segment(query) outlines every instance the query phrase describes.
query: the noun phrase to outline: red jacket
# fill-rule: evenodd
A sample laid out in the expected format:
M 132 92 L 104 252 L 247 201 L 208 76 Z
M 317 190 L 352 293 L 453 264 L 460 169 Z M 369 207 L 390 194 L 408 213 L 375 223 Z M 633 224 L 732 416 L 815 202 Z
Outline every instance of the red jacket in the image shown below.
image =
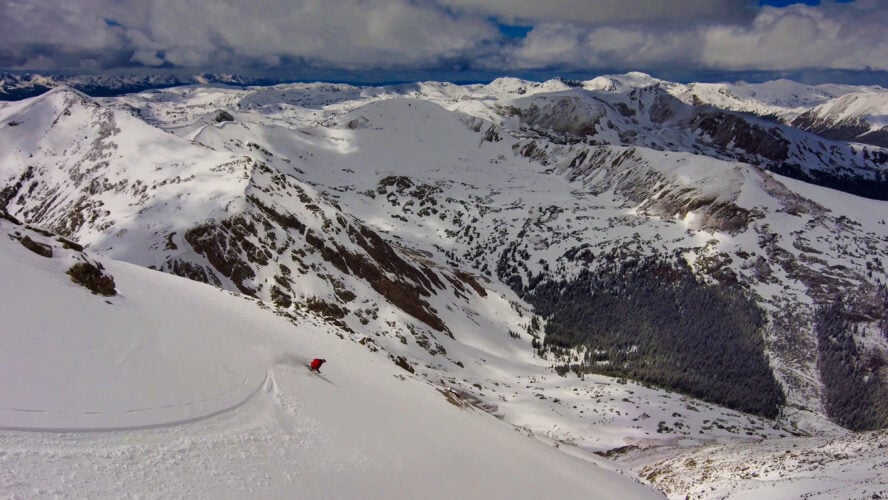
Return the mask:
M 316 358 L 311 361 L 310 366 L 311 370 L 315 371 L 319 371 L 319 370 L 323 363 L 327 362 L 326 361 L 325 359 L 320 359 Z

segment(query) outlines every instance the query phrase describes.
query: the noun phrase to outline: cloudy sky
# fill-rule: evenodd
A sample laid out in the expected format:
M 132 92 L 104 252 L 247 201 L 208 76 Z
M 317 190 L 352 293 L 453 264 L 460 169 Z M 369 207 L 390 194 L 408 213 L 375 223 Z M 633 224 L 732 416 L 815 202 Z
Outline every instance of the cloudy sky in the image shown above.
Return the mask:
M 879 80 L 888 75 L 888 38 L 884 35 L 888 12 L 888 0 L 808 0 L 804 3 L 771 0 L 0 0 L 0 68 L 11 70 L 86 72 L 123 71 L 209 71 L 294 78 L 327 75 L 335 79 L 370 78 L 396 80 L 429 75 L 442 79 L 467 80 L 503 75 L 592 75 L 607 72 L 634 70 L 687 79 L 718 75 L 848 75 Z

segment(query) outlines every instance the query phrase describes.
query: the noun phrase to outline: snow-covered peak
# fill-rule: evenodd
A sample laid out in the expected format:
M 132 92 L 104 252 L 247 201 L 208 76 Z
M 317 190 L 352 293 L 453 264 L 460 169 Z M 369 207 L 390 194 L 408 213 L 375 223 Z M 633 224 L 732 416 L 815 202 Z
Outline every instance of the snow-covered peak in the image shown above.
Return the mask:
M 635 88 L 646 87 L 666 83 L 662 80 L 655 78 L 648 74 L 640 72 L 628 72 L 628 73 L 617 75 L 602 75 L 583 82 L 583 88 L 589 90 L 593 90 L 609 92 L 625 92 Z
M 888 90 L 877 88 L 871 88 L 846 94 L 826 102 L 800 115 L 793 121 L 793 125 L 813 132 L 827 138 L 865 143 L 888 148 Z
M 559 79 L 553 79 L 543 82 L 528 81 L 510 77 L 502 77 L 494 80 L 489 84 L 483 87 L 486 92 L 495 97 L 502 98 L 515 97 L 540 93 L 564 91 L 571 88 Z
M 103 105 L 67 87 L 59 87 L 47 93 L 0 109 L 0 123 L 5 125 L 0 136 L 0 177 L 6 182 L 21 178 L 20 166 L 28 165 L 27 177 L 41 180 L 43 188 L 30 193 L 26 214 L 41 213 L 53 231 L 103 249 L 116 249 L 113 255 L 144 265 L 150 265 L 151 249 L 160 229 L 175 231 L 202 219 L 217 217 L 237 207 L 247 185 L 248 161 L 225 153 L 213 151 L 158 129 L 122 110 Z M 204 183 L 222 169 L 233 175 L 217 182 Z M 114 241 L 124 233 L 133 244 L 121 245 Z
M 814 114 L 836 120 L 860 119 L 865 120 L 870 124 L 873 130 L 888 126 L 888 91 L 864 91 L 849 93 L 821 104 L 812 110 Z

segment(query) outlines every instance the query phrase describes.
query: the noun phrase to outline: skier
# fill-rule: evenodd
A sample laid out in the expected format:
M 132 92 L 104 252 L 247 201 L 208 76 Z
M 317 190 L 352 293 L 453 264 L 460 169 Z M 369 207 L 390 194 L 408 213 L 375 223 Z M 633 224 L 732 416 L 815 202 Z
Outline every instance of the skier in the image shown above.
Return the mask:
M 327 361 L 323 359 L 316 358 L 311 361 L 310 366 L 310 370 L 315 372 L 320 373 L 320 369 L 321 365 Z

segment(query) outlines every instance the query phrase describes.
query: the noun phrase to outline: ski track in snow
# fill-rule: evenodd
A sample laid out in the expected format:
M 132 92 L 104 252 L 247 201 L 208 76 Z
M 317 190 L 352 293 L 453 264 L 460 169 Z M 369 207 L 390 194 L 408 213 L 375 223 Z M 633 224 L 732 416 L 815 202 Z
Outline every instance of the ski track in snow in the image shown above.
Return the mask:
M 342 450 L 328 446 L 331 430 L 305 412 L 297 397 L 281 389 L 277 380 L 297 376 L 293 373 L 275 374 L 272 370 L 258 392 L 238 407 L 199 422 L 171 423 L 160 428 L 109 432 L 39 433 L 17 431 L 0 433 L 0 491 L 15 492 L 24 496 L 68 496 L 73 492 L 86 497 L 105 497 L 119 494 L 156 497 L 254 496 L 271 491 L 296 491 L 318 495 L 302 478 L 321 475 L 331 479 L 348 470 L 374 471 L 373 465 L 357 450 Z
M 573 458 L 538 440 L 529 438 L 481 411 L 453 405 L 423 379 L 402 376 L 403 370 L 357 343 L 339 338 L 309 319 L 294 324 L 248 300 L 208 286 L 121 262 L 102 261 L 121 294 L 108 299 L 95 296 L 63 275 L 70 257 L 88 258 L 55 246 L 52 259 L 34 254 L 16 242 L 22 231 L 50 246 L 52 239 L 21 228 L 12 230 L 6 220 L 0 221 L 0 295 L 0 314 L 6 321 L 0 340 L 5 357 L 1 367 L 4 380 L 32 378 L 27 383 L 3 386 L 2 401 L 32 402 L 35 409 L 51 400 L 62 406 L 52 433 L 0 429 L 0 497 L 188 497 L 451 498 L 466 494 L 486 497 L 539 498 L 551 491 L 563 498 L 657 497 L 651 489 L 589 461 Z M 136 429 L 125 409 L 135 409 L 125 401 L 147 401 L 152 408 L 177 409 L 164 401 L 196 401 L 188 397 L 217 394 L 220 382 L 236 382 L 251 389 L 246 396 L 197 420 L 170 419 L 171 411 Z M 105 411 L 108 421 L 101 432 L 68 432 L 64 422 L 82 423 L 82 414 L 123 405 L 124 412 Z M 305 366 L 314 353 L 322 353 L 332 361 L 323 374 L 314 374 Z M 261 375 L 246 380 L 264 380 L 258 391 L 240 375 L 261 369 Z M 46 335 L 65 348 L 57 352 L 40 343 Z M 114 375 L 122 358 L 131 369 Z M 24 412 L 27 418 L 37 422 L 42 413 Z M 53 304 L 52 315 L 35 304 Z M 29 371 L 12 362 L 13 358 L 27 364 Z M 60 316 L 66 323 L 52 324 Z
M 43 427 L 22 425 L 0 425 L 0 430 L 36 432 L 58 432 L 62 433 L 75 432 L 108 432 L 128 430 L 151 429 L 155 428 L 176 426 L 201 421 L 236 409 L 245 404 L 259 392 L 268 380 L 267 378 L 245 398 L 235 402 L 229 406 L 211 410 L 206 413 L 187 418 L 175 420 L 165 420 L 149 424 L 139 424 L 115 426 L 109 425 L 90 427 L 88 425 Z M 152 412 L 177 409 L 185 409 L 210 402 L 209 398 L 177 405 L 169 405 L 147 408 L 138 408 L 122 410 L 124 414 L 135 414 L 150 415 Z M 14 408 L 0 408 L 0 412 L 52 414 L 64 417 L 73 414 L 69 411 Z M 86 417 L 109 416 L 109 413 L 98 411 L 78 412 L 79 417 Z M 221 397 L 239 391 L 236 389 L 215 395 Z M 249 378 L 245 378 L 242 386 L 238 389 L 247 387 Z

